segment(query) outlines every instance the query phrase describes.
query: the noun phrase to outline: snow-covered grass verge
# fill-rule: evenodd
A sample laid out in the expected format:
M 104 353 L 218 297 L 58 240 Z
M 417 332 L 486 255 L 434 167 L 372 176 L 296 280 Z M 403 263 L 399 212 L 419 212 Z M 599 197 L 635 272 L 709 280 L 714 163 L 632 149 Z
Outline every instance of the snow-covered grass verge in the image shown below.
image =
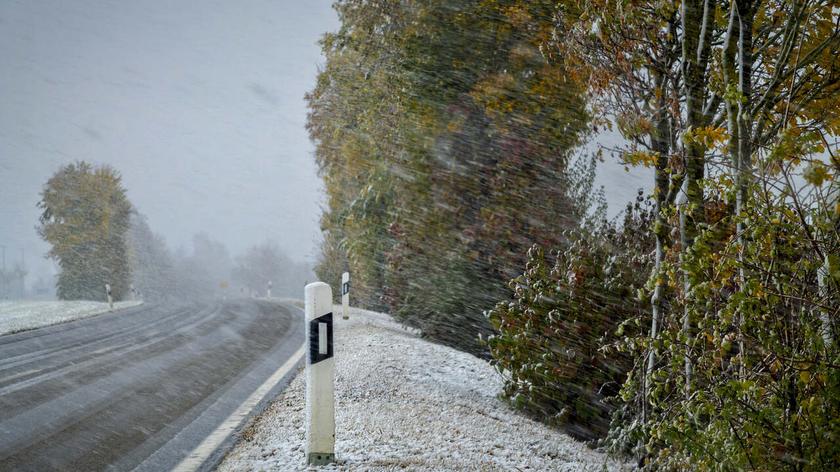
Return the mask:
M 89 301 L 2 301 L 0 305 L 0 335 L 38 328 L 101 314 L 109 311 L 108 303 Z M 115 302 L 115 310 L 140 305 L 140 301 Z
M 352 308 L 350 321 L 341 320 L 340 307 L 335 308 L 336 407 L 336 464 L 311 470 L 507 470 L 541 470 L 564 471 L 601 470 L 630 470 L 629 466 L 615 461 L 558 431 L 516 413 L 498 398 L 503 381 L 489 364 L 471 355 L 420 339 L 414 332 L 402 328 L 385 315 Z M 306 470 L 304 459 L 305 414 L 304 409 L 305 376 L 300 374 L 243 432 L 239 441 L 219 466 L 220 471 Z

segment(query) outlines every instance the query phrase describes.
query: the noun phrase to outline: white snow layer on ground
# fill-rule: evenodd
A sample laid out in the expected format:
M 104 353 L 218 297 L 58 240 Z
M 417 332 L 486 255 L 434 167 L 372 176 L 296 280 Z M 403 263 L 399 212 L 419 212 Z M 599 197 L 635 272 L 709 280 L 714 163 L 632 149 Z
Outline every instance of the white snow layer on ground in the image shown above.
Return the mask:
M 22 331 L 89 317 L 110 311 L 107 303 L 90 301 L 2 301 L 0 305 L 0 335 Z M 115 302 L 115 309 L 127 308 L 141 304 L 140 301 Z
M 399 326 L 385 315 L 352 308 L 350 321 L 341 320 L 339 306 L 335 308 L 336 410 L 336 464 L 324 467 L 309 467 L 309 470 L 345 470 L 364 471 L 387 470 L 459 471 L 534 470 L 569 471 L 596 470 L 629 470 L 630 466 L 612 460 L 564 434 L 514 412 L 497 397 L 503 381 L 490 364 L 471 355 L 420 339 L 416 334 Z M 239 441 L 219 466 L 218 471 L 267 471 L 308 470 L 304 460 L 305 410 L 305 375 L 299 373 L 285 390 L 243 432 Z

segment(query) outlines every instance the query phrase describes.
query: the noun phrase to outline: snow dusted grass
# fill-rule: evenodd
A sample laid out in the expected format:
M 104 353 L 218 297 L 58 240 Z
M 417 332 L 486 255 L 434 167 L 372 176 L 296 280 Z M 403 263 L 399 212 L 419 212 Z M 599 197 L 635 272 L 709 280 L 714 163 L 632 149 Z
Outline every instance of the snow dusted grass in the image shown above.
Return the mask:
M 110 311 L 107 303 L 88 301 L 5 301 L 0 303 L 0 335 L 13 333 L 61 323 L 92 316 Z M 115 302 L 115 310 L 140 305 L 140 301 Z
M 342 320 L 339 306 L 334 309 L 336 323 L 336 464 L 311 470 L 435 470 L 550 470 L 554 471 L 621 470 L 630 468 L 588 448 L 582 443 L 514 412 L 497 398 L 502 386 L 501 378 L 486 362 L 468 354 L 420 339 L 416 334 L 402 328 L 385 315 L 353 309 L 349 321 Z M 283 392 L 244 431 L 240 441 L 219 466 L 220 471 L 304 470 L 304 406 L 305 378 L 300 373 Z

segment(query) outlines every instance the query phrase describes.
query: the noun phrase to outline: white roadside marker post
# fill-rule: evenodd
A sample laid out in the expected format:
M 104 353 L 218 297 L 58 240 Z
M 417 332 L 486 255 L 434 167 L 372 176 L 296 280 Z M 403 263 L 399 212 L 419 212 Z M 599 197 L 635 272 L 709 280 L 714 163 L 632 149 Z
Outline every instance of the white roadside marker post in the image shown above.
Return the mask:
M 105 286 L 106 293 L 110 311 L 111 309 L 112 311 L 114 307 L 113 305 L 113 301 L 111 287 L 109 283 L 106 283 Z
M 270 299 L 271 297 L 272 281 L 269 280 L 267 284 L 267 298 Z
M 341 293 L 342 295 L 342 316 L 345 320 L 349 319 L 349 302 L 350 280 L 350 276 L 349 272 L 344 272 L 342 275 Z
M 307 465 L 324 465 L 334 462 L 335 426 L 334 374 L 335 362 L 333 355 L 333 333 L 332 290 L 328 284 L 321 282 L 315 282 L 305 286 L 305 309 L 306 335 L 308 342 L 308 352 L 306 366 L 306 416 L 307 420 L 305 449 Z

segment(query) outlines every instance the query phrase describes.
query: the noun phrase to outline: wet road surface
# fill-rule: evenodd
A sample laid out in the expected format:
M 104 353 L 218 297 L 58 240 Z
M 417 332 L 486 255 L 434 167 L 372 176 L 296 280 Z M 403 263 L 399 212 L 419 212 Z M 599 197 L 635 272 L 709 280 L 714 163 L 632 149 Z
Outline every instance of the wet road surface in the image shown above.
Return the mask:
M 258 300 L 239 300 L 214 304 L 174 306 L 146 305 L 82 320 L 0 337 L 0 469 L 21 471 L 168 470 L 176 466 L 300 348 L 304 337 L 301 310 L 292 304 Z M 200 468 L 210 468 L 222 455 L 221 447 Z M 287 378 L 274 387 L 272 394 L 284 386 Z

